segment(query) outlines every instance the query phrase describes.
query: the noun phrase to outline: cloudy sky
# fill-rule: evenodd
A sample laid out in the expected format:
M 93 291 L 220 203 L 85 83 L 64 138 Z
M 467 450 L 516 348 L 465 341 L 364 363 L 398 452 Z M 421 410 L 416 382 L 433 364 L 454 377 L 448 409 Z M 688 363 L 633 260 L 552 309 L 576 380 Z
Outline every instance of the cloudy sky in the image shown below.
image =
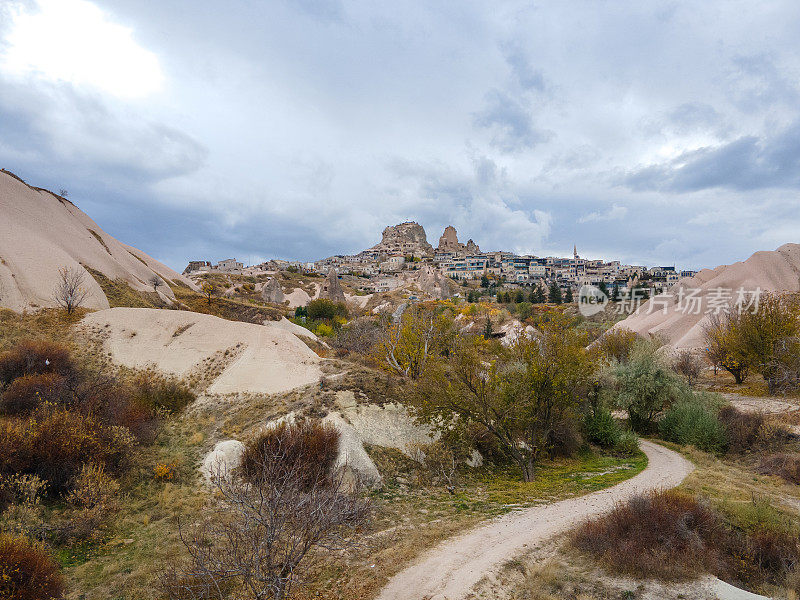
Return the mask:
M 181 270 L 189 259 L 238 257 L 248 262 L 270 257 L 311 259 L 360 250 L 377 242 L 384 226 L 410 219 L 423 223 L 433 244 L 448 223 L 487 249 L 567 255 L 575 242 L 583 256 L 703 268 L 746 258 L 751 252 L 800 241 L 800 8 L 798 0 L 610 1 L 476 2 L 307 0 L 0 0 L 0 165 L 38 186 L 69 190 L 70 198 L 110 233 Z

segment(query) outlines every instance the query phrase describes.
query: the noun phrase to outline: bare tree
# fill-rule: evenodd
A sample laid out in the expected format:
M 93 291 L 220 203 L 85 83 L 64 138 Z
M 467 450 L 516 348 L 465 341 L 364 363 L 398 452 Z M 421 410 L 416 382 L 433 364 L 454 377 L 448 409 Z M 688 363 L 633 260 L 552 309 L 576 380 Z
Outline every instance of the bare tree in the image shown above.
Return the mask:
M 342 469 L 327 473 L 323 464 L 295 458 L 289 448 L 279 445 L 265 452 L 255 473 L 250 468 L 247 480 L 236 472 L 217 471 L 211 479 L 217 492 L 215 503 L 203 521 L 180 531 L 180 539 L 190 554 L 187 563 L 168 568 L 160 577 L 161 588 L 168 600 L 201 599 L 223 600 L 233 588 L 238 592 L 237 598 L 253 600 L 284 600 L 301 580 L 308 563 L 306 557 L 313 549 L 340 550 L 349 546 L 348 533 L 366 521 L 370 505 L 360 494 L 358 488 L 347 483 Z M 314 484 L 309 486 L 309 469 L 317 469 L 312 475 Z
M 148 279 L 149 284 L 153 287 L 154 292 L 157 292 L 159 287 L 161 287 L 164 283 L 162 279 L 156 274 L 154 274 Z
M 690 386 L 697 380 L 702 370 L 703 366 L 702 362 L 696 354 L 688 350 L 682 350 L 677 356 L 673 364 L 673 368 L 677 373 L 686 377 Z
M 63 188 L 59 190 L 59 195 L 64 198 L 67 198 L 69 194 L 67 190 Z
M 85 281 L 84 274 L 80 269 L 64 267 L 59 270 L 59 280 L 53 291 L 53 298 L 56 303 L 67 311 L 68 314 L 72 314 L 76 308 L 80 307 L 86 299 L 89 294 L 89 290 L 84 286 Z

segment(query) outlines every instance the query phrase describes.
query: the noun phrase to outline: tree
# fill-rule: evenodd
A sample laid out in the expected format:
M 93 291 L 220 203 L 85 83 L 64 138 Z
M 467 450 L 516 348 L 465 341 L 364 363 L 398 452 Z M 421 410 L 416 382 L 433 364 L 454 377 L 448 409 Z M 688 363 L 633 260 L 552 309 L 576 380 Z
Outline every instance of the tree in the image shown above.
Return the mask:
M 66 199 L 69 195 L 68 190 L 62 188 L 59 190 L 59 194 L 61 197 Z
M 537 461 L 551 453 L 560 431 L 578 426 L 579 410 L 586 396 L 593 368 L 585 337 L 570 326 L 562 315 L 554 315 L 541 326 L 541 336 L 535 339 L 522 335 L 510 349 L 499 349 L 497 355 L 489 355 L 489 342 L 476 337 L 459 337 L 447 357 L 440 357 L 433 361 L 419 382 L 416 393 L 408 401 L 417 418 L 443 431 L 459 426 L 477 427 L 493 438 L 504 453 L 518 465 L 526 482 L 534 479 Z
M 568 287 L 565 295 L 564 302 L 569 304 L 573 302 L 574 301 L 573 292 L 571 287 Z
M 59 279 L 53 291 L 53 298 L 56 303 L 67 311 L 68 314 L 72 314 L 76 308 L 80 307 L 89 295 L 89 290 L 84 286 L 85 280 L 83 271 L 76 268 L 63 267 L 59 271 Z
M 614 302 L 616 302 L 619 300 L 620 292 L 619 288 L 619 284 L 615 282 L 612 289 L 610 300 Z
M 556 304 L 562 304 L 562 293 L 560 288 L 558 284 L 554 281 L 550 284 L 548 296 L 548 302 Z
M 748 376 L 750 366 L 744 353 L 739 334 L 741 330 L 738 322 L 742 315 L 732 312 L 711 315 L 703 330 L 706 349 L 710 362 L 716 367 L 721 367 L 730 373 L 734 378 L 737 384 L 742 384 Z
M 609 295 L 608 289 L 605 282 L 601 281 L 598 285 L 598 287 L 599 291 L 603 293 L 606 297 Z
M 619 363 L 627 362 L 636 344 L 638 337 L 634 331 L 624 327 L 618 327 L 604 333 L 597 341 L 597 346 L 601 353 L 609 359 L 613 359 Z
M 483 336 L 485 340 L 491 339 L 492 335 L 492 322 L 490 317 L 487 317 L 486 323 L 485 324 Z
M 535 304 L 541 304 L 546 302 L 546 296 L 543 288 L 540 283 L 537 283 L 533 292 L 531 296 L 531 302 Z
M 207 281 L 202 284 L 201 289 L 202 293 L 206 296 L 208 304 L 211 305 L 213 297 L 217 295 L 219 291 L 218 287 L 213 282 Z
M 652 431 L 656 417 L 676 400 L 684 396 L 687 391 L 686 384 L 679 380 L 674 373 L 657 355 L 657 345 L 651 341 L 638 344 L 628 362 L 619 364 L 616 369 L 616 378 L 618 389 L 618 406 L 627 411 L 632 429 L 642 433 L 647 433 Z
M 733 335 L 738 341 L 739 351 L 748 365 L 759 373 L 767 384 L 769 393 L 774 395 L 777 385 L 777 371 L 776 354 L 800 333 L 800 321 L 797 307 L 792 301 L 791 297 L 774 294 L 768 294 L 761 297 L 757 310 L 743 311 L 732 322 L 736 328 Z
M 331 552 L 349 547 L 348 533 L 365 522 L 370 510 L 368 501 L 362 499 L 358 487 L 352 488 L 342 468 L 327 473 L 325 461 L 315 461 L 303 455 L 302 449 L 279 443 L 267 445 L 258 460 L 251 460 L 246 479 L 239 473 L 219 469 L 212 473 L 212 482 L 218 497 L 204 520 L 179 530 L 180 539 L 190 555 L 188 561 L 171 566 L 159 577 L 162 590 L 168 600 L 182 600 L 187 598 L 226 599 L 233 588 L 242 592 L 235 597 L 251 600 L 284 600 L 301 580 L 308 552 L 318 548 Z
M 381 341 L 378 346 L 379 361 L 394 372 L 417 380 L 425 370 L 431 358 L 443 352 L 449 345 L 453 332 L 452 321 L 443 314 L 438 314 L 435 309 L 418 305 L 412 305 L 406 309 L 398 319 L 386 318 Z
M 313 320 L 333 321 L 338 318 L 346 319 L 348 315 L 348 311 L 346 305 L 342 303 L 337 303 L 329 299 L 324 298 L 321 298 L 310 301 L 306 308 L 308 317 Z
M 688 350 L 684 350 L 679 352 L 673 364 L 673 369 L 679 374 L 685 376 L 690 386 L 697 380 L 701 372 L 703 366 L 699 358 L 692 352 Z
M 164 283 L 162 279 L 158 275 L 154 274 L 148 280 L 149 284 L 153 287 L 153 291 L 157 293 L 159 287 L 161 287 Z
M 519 289 L 515 291 L 514 298 L 514 302 L 517 304 L 524 302 L 524 292 Z
M 487 275 L 483 274 L 485 275 L 482 275 L 480 284 L 482 288 L 488 288 L 490 284 L 490 281 Z

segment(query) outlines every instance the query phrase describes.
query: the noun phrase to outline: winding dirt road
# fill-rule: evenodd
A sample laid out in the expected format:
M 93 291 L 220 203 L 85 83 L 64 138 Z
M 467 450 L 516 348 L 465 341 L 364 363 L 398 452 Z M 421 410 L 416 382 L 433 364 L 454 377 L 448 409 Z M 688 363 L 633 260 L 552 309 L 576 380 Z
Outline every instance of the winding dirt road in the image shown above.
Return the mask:
M 582 496 L 507 514 L 446 541 L 422 555 L 416 562 L 393 577 L 380 593 L 377 600 L 461 600 L 483 576 L 496 570 L 505 562 L 585 520 L 608 511 L 618 502 L 627 500 L 635 494 L 661 488 L 676 487 L 693 469 L 692 464 L 676 453 L 652 442 L 641 441 L 641 447 L 648 457 L 648 467 L 637 475 L 610 488 Z

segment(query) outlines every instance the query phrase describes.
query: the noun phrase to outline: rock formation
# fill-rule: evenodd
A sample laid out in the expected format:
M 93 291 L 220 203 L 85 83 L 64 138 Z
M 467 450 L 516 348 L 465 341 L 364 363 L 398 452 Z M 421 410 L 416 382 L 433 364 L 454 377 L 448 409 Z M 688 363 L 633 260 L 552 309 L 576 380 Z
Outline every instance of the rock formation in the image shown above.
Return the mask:
M 437 252 L 464 253 L 477 253 L 481 251 L 471 238 L 466 245 L 458 241 L 457 231 L 454 226 L 448 225 L 439 240 L 438 246 L 436 249 Z
M 800 244 L 786 244 L 774 251 L 758 251 L 745 261 L 710 269 L 704 269 L 691 278 L 682 279 L 666 292 L 641 305 L 636 313 L 617 324 L 614 328 L 628 328 L 645 337 L 657 334 L 664 336 L 671 345 L 678 349 L 696 349 L 704 347 L 703 329 L 711 314 L 721 308 L 729 307 L 736 310 L 739 301 L 745 310 L 759 289 L 761 293 L 770 292 L 800 292 Z
M 328 299 L 338 303 L 346 303 L 344 292 L 339 281 L 337 272 L 331 268 L 325 281 L 322 285 L 320 292 L 319 297 Z
M 446 299 L 451 297 L 454 293 L 455 285 L 451 280 L 441 275 L 439 271 L 431 266 L 426 266 L 418 272 L 417 279 L 417 283 L 422 292 L 438 299 Z
M 424 228 L 416 222 L 407 222 L 387 227 L 383 230 L 381 242 L 369 250 L 392 255 L 411 255 L 420 257 L 433 255 L 433 248 L 428 242 Z
M 285 299 L 282 289 L 277 277 L 273 277 L 263 286 L 261 293 L 262 298 L 265 302 L 279 304 L 283 303 Z
M 83 284 L 88 294 L 83 306 L 100 309 L 109 307 L 108 299 L 91 272 L 99 273 L 110 280 L 121 279 L 137 291 L 152 292 L 149 280 L 156 274 L 166 283 L 179 283 L 197 289 L 193 282 L 137 249 L 126 245 L 106 233 L 92 220 L 67 199 L 43 189 L 31 186 L 7 171 L 0 170 L 0 306 L 19 311 L 46 306 L 54 306 L 53 290 L 59 279 L 59 270 L 64 268 L 79 272 L 83 275 Z M 171 300 L 175 296 L 167 284 L 158 289 Z

